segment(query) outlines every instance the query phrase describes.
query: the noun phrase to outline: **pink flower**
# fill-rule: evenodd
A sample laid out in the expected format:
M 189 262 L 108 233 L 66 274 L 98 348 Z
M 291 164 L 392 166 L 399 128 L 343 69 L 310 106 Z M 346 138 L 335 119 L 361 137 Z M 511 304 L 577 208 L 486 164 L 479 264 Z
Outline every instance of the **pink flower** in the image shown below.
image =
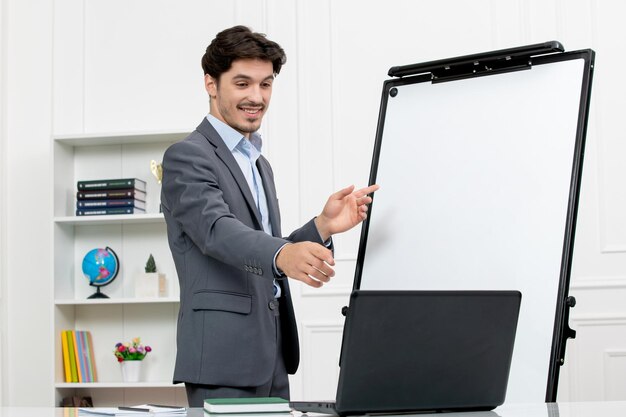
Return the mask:
M 132 342 L 120 343 L 119 342 L 115 345 L 114 354 L 118 362 L 121 362 L 129 360 L 137 361 L 143 360 L 148 353 L 152 351 L 151 347 L 142 345 L 140 342 L 140 337 L 132 338 Z

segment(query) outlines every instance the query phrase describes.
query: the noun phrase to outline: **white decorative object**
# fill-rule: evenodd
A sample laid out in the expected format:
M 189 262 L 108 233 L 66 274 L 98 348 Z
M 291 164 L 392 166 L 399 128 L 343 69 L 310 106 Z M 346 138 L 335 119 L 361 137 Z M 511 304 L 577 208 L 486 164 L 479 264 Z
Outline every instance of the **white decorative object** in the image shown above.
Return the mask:
M 167 287 L 165 274 L 154 272 L 144 273 L 137 276 L 135 280 L 135 297 L 163 297 L 167 296 Z
M 157 272 L 156 264 L 153 256 L 151 253 L 145 267 L 145 273 L 136 277 L 135 283 L 135 297 L 162 297 L 167 296 L 167 288 L 165 274 L 161 274 Z
M 140 360 L 125 360 L 120 362 L 122 373 L 122 377 L 124 382 L 138 382 L 140 381 L 142 361 Z

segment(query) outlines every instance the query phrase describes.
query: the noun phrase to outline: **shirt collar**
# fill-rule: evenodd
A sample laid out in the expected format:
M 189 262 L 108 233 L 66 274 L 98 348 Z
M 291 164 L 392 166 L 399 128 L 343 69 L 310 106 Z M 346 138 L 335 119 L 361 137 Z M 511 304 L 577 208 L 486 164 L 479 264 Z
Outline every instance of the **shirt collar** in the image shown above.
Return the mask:
M 242 140 L 246 140 L 245 136 L 209 113 L 206 118 L 221 137 L 230 151 L 232 152 Z M 250 142 L 259 154 L 261 153 L 262 145 L 262 138 L 258 132 L 253 132 L 250 136 Z

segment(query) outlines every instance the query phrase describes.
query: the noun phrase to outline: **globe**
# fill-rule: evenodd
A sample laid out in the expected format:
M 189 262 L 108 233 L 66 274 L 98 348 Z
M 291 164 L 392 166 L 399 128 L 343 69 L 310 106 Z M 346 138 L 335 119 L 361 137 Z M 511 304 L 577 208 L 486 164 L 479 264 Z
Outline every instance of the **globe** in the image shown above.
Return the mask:
M 103 248 L 98 248 L 90 250 L 84 257 L 82 263 L 82 269 L 83 273 L 88 280 L 90 285 L 97 287 L 97 292 L 87 298 L 110 298 L 100 291 L 100 287 L 110 284 L 117 276 L 119 269 L 119 262 L 116 254 L 110 247 Z

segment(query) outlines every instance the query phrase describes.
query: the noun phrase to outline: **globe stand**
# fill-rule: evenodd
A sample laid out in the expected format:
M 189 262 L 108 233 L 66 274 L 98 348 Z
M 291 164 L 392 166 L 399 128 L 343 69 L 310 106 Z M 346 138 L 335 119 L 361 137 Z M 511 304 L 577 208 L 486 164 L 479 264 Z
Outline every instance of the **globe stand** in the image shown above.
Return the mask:
M 110 297 L 100 291 L 100 287 L 98 285 L 96 293 L 95 293 L 90 296 L 86 298 L 88 299 L 106 299 L 110 298 Z

